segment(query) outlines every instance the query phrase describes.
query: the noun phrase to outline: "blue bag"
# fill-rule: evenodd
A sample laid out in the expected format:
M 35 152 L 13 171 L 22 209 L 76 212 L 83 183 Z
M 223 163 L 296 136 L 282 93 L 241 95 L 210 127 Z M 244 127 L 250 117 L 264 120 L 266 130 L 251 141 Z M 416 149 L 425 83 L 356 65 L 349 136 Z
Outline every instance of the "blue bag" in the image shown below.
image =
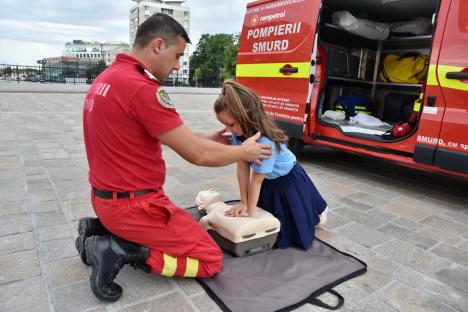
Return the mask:
M 371 102 L 369 98 L 361 96 L 339 96 L 334 104 L 334 111 L 341 111 L 345 112 L 347 118 L 353 117 L 358 113 L 363 113 L 371 115 L 372 113 L 371 106 Z

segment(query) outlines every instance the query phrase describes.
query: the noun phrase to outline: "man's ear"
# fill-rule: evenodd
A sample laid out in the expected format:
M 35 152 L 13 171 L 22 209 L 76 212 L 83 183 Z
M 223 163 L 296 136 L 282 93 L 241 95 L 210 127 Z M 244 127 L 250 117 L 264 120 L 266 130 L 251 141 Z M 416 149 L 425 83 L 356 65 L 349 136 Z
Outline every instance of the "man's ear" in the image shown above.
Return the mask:
M 155 54 L 159 54 L 164 47 L 165 43 L 163 39 L 158 37 L 154 39 L 153 39 L 152 43 L 152 47 L 153 51 Z

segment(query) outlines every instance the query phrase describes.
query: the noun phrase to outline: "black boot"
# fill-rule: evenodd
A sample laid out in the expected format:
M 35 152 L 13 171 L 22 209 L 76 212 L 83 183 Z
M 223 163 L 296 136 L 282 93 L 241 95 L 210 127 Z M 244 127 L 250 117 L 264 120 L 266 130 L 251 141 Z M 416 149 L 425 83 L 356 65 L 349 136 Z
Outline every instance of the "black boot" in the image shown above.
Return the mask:
M 88 237 L 96 235 L 109 235 L 111 234 L 102 224 L 98 218 L 86 217 L 79 220 L 78 228 L 78 232 L 79 236 L 75 239 L 75 245 L 78 252 L 83 263 L 88 265 L 90 264 L 87 259 L 85 248 L 85 241 Z
M 92 267 L 92 271 L 90 279 L 91 287 L 92 291 L 99 299 L 107 301 L 115 301 L 119 299 L 122 293 L 122 288 L 117 284 L 113 282 L 121 268 L 126 264 L 136 265 L 138 263 L 145 263 L 150 254 L 150 249 L 121 239 L 115 236 L 93 236 L 86 239 L 85 246 L 87 257 Z

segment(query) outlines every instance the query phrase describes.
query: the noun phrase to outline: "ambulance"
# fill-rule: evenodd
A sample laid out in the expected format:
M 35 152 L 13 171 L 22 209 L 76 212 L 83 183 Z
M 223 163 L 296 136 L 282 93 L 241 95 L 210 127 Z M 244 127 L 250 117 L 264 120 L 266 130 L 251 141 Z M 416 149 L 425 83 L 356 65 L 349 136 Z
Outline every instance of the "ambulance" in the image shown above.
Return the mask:
M 260 0 L 247 5 L 241 36 L 236 71 L 236 80 L 252 89 L 260 96 L 264 107 L 289 137 L 289 147 L 297 154 L 305 144 L 319 145 L 390 160 L 406 166 L 468 178 L 468 0 Z

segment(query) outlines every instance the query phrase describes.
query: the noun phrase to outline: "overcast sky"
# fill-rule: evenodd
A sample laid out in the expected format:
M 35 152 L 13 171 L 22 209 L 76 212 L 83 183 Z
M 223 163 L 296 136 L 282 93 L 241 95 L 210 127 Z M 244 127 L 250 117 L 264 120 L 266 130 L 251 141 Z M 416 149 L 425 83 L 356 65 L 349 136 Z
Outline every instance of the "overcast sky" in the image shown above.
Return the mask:
M 18 64 L 35 65 L 37 60 L 47 57 L 62 55 L 65 42 L 76 39 L 104 41 L 109 40 L 123 41 L 128 43 L 129 39 L 128 21 L 129 9 L 137 3 L 129 0 L 0 0 L 0 64 Z M 191 27 L 190 36 L 194 45 L 191 49 L 192 53 L 196 44 L 202 33 L 235 33 L 241 30 L 246 4 L 252 0 L 232 0 L 228 1 L 212 0 L 186 0 L 184 5 L 191 8 Z

